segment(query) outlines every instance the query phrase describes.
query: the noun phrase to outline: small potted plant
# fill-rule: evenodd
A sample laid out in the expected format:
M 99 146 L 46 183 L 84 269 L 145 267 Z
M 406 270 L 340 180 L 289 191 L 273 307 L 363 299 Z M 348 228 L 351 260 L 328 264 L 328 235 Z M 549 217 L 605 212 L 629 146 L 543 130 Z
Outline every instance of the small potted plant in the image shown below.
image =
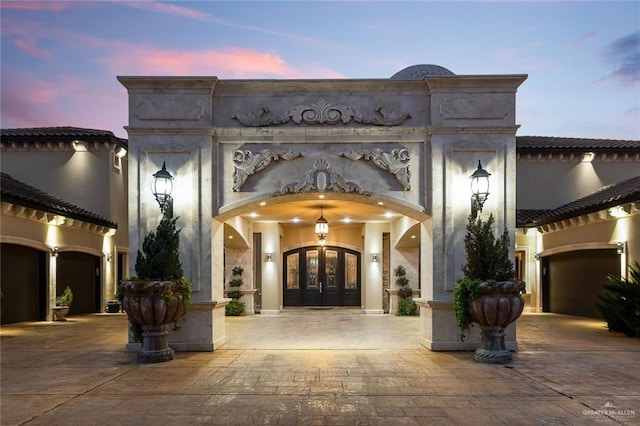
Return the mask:
M 394 274 L 396 277 L 396 284 L 398 287 L 398 309 L 395 315 L 402 316 L 408 316 L 415 315 L 417 311 L 417 304 L 412 299 L 413 290 L 409 284 L 409 280 L 406 276 L 406 270 L 403 265 L 398 265 L 394 270 Z
M 73 295 L 72 291 L 68 285 L 61 295 L 57 297 L 55 301 L 56 305 L 53 309 L 53 315 L 55 321 L 66 321 L 66 316 L 68 315 L 71 304 L 73 300 Z
M 227 290 L 227 296 L 233 300 L 225 306 L 225 313 L 229 316 L 240 316 L 245 314 L 245 303 L 240 300 L 242 293 L 238 288 L 243 285 L 243 280 L 241 277 L 244 271 L 241 266 L 237 266 L 232 269 L 232 279 L 229 281 L 228 286 L 231 290 Z
M 475 351 L 475 359 L 480 362 L 497 363 L 505 363 L 511 361 L 511 352 L 505 349 L 504 329 L 521 315 L 524 307 L 524 300 L 521 295 L 524 290 L 524 283 L 515 280 L 515 272 L 510 256 L 510 240 L 506 228 L 499 238 L 495 237 L 493 231 L 494 218 L 491 214 L 487 221 L 469 216 L 465 238 L 466 263 L 462 268 L 464 276 L 457 280 L 453 293 L 453 301 L 457 324 L 461 330 L 461 341 L 465 338 L 465 332 L 475 323 L 479 323 L 482 333 L 482 346 Z
M 192 285 L 184 276 L 179 256 L 179 231 L 175 227 L 177 219 L 172 218 L 168 208 L 154 233 L 150 232 L 145 238 L 142 245 L 142 251 L 138 251 L 135 266 L 136 276 L 120 282 L 118 289 L 118 299 L 129 318 L 134 336 L 142 341 L 142 346 L 138 354 L 138 363 L 155 363 L 168 361 L 174 358 L 174 350 L 167 344 L 168 324 L 173 323 L 176 330 L 177 324 L 186 314 L 191 295 Z

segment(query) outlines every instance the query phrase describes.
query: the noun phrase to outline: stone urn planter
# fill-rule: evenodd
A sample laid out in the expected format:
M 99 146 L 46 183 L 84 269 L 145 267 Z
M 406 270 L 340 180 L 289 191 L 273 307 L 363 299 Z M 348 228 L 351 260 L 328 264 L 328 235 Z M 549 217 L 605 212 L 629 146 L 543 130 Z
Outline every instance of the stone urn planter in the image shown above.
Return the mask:
M 168 324 L 175 323 L 185 314 L 185 290 L 178 281 L 148 281 L 136 280 L 134 281 L 122 281 L 119 288 L 123 309 L 127 314 L 131 323 L 141 328 L 142 347 L 137 355 L 139 363 L 154 363 L 172 360 L 174 356 L 174 351 L 168 344 Z
M 524 307 L 524 300 L 521 294 L 524 289 L 524 283 L 516 281 L 502 281 L 500 282 L 483 282 L 478 285 L 477 296 L 469 299 L 469 314 L 472 320 L 480 326 L 481 332 L 481 347 L 476 350 L 474 356 L 477 361 L 491 363 L 506 363 L 511 361 L 512 357 L 511 352 L 505 348 L 504 329 L 522 314 Z
M 67 319 L 66 318 L 69 312 L 70 307 L 68 306 L 55 306 L 53 309 L 53 317 L 54 321 L 67 321 Z

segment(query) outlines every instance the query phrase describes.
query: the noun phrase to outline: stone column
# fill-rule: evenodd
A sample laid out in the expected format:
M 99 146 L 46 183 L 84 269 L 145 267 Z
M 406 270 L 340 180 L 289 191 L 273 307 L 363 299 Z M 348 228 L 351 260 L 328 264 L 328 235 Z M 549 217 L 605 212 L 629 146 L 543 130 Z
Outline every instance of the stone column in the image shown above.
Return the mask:
M 373 253 L 377 253 L 378 257 L 382 251 L 382 235 L 386 228 L 386 224 L 369 223 L 364 224 L 364 242 L 362 264 L 362 297 L 365 313 L 374 314 L 380 314 L 384 313 L 383 308 L 382 264 L 380 261 L 374 262 L 372 260 Z
M 212 177 L 212 94 L 217 78 L 195 78 L 117 77 L 129 92 L 129 124 L 126 128 L 129 135 L 129 227 L 130 275 L 134 274 L 135 257 L 146 234 L 154 230 L 161 218 L 159 207 L 151 192 L 152 176 L 166 162 L 166 168 L 174 177 L 173 200 L 174 217 L 178 217 L 177 226 L 180 230 L 180 256 L 185 275 L 193 284 L 192 302 L 188 309 L 187 318 L 179 332 L 171 332 L 169 339 L 171 346 L 180 351 L 212 351 L 227 340 L 224 331 L 224 300 L 222 296 L 222 275 L 214 276 L 216 266 L 222 258 L 222 226 L 216 229 L 213 222 Z
M 485 169 L 491 173 L 490 194 L 482 214 L 485 219 L 492 213 L 496 220 L 496 232 L 501 233 L 506 226 L 514 243 L 515 221 L 515 135 L 517 128 L 515 124 L 515 94 L 518 86 L 527 78 L 523 75 L 428 77 L 424 80 L 431 94 L 431 124 L 428 128 L 432 155 L 430 159 L 432 165 L 431 192 L 426 195 L 430 205 L 431 220 L 423 224 L 422 231 L 423 249 L 431 242 L 432 252 L 430 261 L 423 252 L 423 280 L 431 278 L 433 282 L 423 282 L 421 297 L 416 300 L 421 309 L 420 340 L 430 350 L 473 350 L 479 346 L 479 327 L 473 327 L 464 342 L 459 341 L 460 332 L 456 325 L 452 301 L 452 290 L 465 262 L 464 238 L 470 207 L 471 194 L 469 177 L 476 168 L 479 159 Z M 507 348 L 516 349 L 515 326 L 507 329 Z
M 282 291 L 283 284 L 281 279 L 282 273 L 281 266 L 280 227 L 278 223 L 260 223 L 254 225 L 254 232 L 258 232 L 262 233 L 262 251 L 261 256 L 268 252 L 272 254 L 273 261 L 269 262 L 262 262 L 262 308 L 260 312 L 263 315 L 275 315 L 279 314 L 283 307 L 282 296 Z

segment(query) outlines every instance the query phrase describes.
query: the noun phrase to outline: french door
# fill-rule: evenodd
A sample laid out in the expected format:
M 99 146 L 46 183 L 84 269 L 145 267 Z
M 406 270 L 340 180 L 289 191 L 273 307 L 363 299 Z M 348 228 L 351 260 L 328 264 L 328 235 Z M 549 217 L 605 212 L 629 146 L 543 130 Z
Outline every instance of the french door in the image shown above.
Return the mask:
M 319 247 L 308 247 L 286 252 L 284 256 L 284 280 L 284 306 L 360 306 L 360 254 L 352 250 L 338 247 Z

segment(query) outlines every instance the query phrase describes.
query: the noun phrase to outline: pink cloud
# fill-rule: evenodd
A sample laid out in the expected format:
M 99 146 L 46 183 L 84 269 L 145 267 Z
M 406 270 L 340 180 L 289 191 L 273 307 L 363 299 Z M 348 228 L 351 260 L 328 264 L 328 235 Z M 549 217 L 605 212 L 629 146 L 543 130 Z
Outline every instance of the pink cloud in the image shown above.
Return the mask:
M 165 50 L 151 46 L 140 46 L 120 43 L 117 48 L 109 49 L 111 53 L 100 59 L 100 63 L 116 75 L 165 75 L 169 76 L 184 75 L 208 75 L 223 78 L 343 78 L 341 74 L 326 68 L 313 68 L 309 70 L 301 70 L 287 64 L 285 60 L 277 54 L 262 52 L 244 48 L 226 48 L 218 50 L 190 51 Z
M 37 127 L 48 126 L 74 126 L 110 130 L 122 137 L 126 137 L 123 127 L 127 122 L 127 92 L 115 80 L 106 87 L 71 76 L 52 76 L 51 81 L 44 81 L 31 74 L 12 69 L 4 68 L 2 78 L 2 110 L 1 120 L 3 128 Z
M 195 9 L 177 5 L 157 2 L 153 1 L 129 1 L 122 5 L 126 6 L 165 14 L 182 16 L 193 19 L 208 21 L 213 17 L 209 14 Z
M 52 53 L 38 47 L 37 47 L 32 39 L 20 38 L 14 38 L 13 41 L 15 45 L 24 51 L 40 59 L 47 60 L 53 59 Z
M 4 1 L 0 2 L 0 9 L 27 10 L 37 10 L 58 11 L 76 7 L 78 5 L 82 4 L 82 2 L 74 2 L 66 1 L 62 2 L 52 1 L 26 1 Z

